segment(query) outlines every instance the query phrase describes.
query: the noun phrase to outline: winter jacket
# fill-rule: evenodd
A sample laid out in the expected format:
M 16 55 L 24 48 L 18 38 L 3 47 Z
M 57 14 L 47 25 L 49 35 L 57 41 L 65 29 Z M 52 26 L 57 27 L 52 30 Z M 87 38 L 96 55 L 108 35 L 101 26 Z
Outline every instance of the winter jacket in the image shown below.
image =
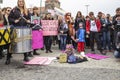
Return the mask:
M 111 24 L 112 25 L 108 19 L 106 19 L 101 19 L 101 29 L 102 33 L 104 31 L 109 31 L 110 29 Z M 106 20 L 108 21 L 106 22 L 105 20 Z M 105 25 L 105 26 L 102 25 L 106 24 Z
M 120 31 L 120 20 L 113 20 L 113 24 L 116 31 Z
M 79 28 L 79 23 L 83 23 L 83 26 L 85 30 L 85 19 L 77 18 L 75 20 L 75 25 L 74 23 L 75 26 L 74 27 L 76 32 Z
M 25 21 L 28 20 L 30 20 L 30 15 L 29 14 L 27 15 L 24 14 L 22 15 L 19 8 L 17 7 L 16 7 L 11 10 L 13 11 L 11 11 L 9 16 L 8 17 L 10 24 L 14 25 L 15 27 L 20 26 L 27 26 L 28 23 Z M 20 18 L 21 18 L 19 22 L 17 23 L 15 23 L 15 20 L 19 19 Z M 25 19 L 26 19 L 26 20 L 25 20 Z
M 83 28 L 79 28 L 77 32 L 77 36 L 78 42 L 85 42 L 85 30 Z
M 97 31 L 100 32 L 101 28 L 101 23 L 99 19 L 95 19 L 95 22 L 97 27 Z M 90 20 L 86 20 L 86 31 L 90 31 L 90 26 L 91 28 L 90 21 Z
M 58 29 L 59 34 L 62 35 L 67 35 L 68 31 L 68 25 L 65 23 L 61 23 Z M 60 32 L 63 31 L 63 33 Z

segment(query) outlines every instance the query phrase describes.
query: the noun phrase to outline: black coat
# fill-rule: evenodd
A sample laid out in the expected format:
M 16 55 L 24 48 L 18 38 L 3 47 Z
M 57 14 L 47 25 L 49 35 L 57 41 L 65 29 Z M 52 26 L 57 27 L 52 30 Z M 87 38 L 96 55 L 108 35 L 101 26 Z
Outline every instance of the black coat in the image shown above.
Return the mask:
M 29 14 L 28 15 L 23 14 L 23 15 L 21 14 L 20 9 L 18 7 L 13 8 L 12 11 L 10 12 L 10 14 L 8 18 L 9 19 L 10 24 L 11 24 L 16 27 L 16 26 L 27 26 L 28 23 L 26 21 L 25 19 L 30 20 L 30 15 Z M 15 23 L 15 20 L 19 19 L 20 18 L 21 18 L 20 21 L 18 23 Z M 24 18 L 26 18 L 24 19 Z
M 79 28 L 79 23 L 83 23 L 83 27 L 85 30 L 85 19 L 77 18 L 75 20 L 75 26 L 74 27 L 76 32 Z

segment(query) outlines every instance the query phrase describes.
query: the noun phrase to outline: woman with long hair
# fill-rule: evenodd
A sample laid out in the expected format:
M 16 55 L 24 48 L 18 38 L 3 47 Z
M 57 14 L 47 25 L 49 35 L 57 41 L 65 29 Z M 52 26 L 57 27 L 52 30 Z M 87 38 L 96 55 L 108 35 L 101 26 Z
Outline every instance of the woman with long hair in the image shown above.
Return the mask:
M 25 2 L 24 0 L 18 0 L 17 2 L 17 6 L 11 10 L 10 14 L 8 18 L 10 23 L 12 26 L 10 26 L 14 28 L 12 29 L 20 29 L 22 32 L 25 27 L 26 29 L 24 30 L 28 30 L 29 29 L 27 25 L 28 25 L 29 22 L 30 24 L 30 17 L 28 11 L 26 7 Z M 25 51 L 23 51 L 24 54 L 24 61 L 29 61 L 28 54 L 28 52 L 29 50 Z M 9 64 L 10 62 L 10 58 L 11 54 L 7 54 L 7 59 L 6 64 Z M 23 50 L 23 47 L 25 46 L 21 46 L 22 50 Z M 25 37 L 23 35 L 20 36 Z M 28 47 L 30 47 L 29 45 Z M 15 46 L 14 48 L 16 48 Z
M 65 20 L 68 26 L 68 30 L 67 39 L 67 44 L 72 44 L 72 39 L 71 36 L 72 38 L 75 34 L 74 29 L 74 22 L 72 18 L 71 13 L 66 13 L 65 16 Z
M 38 10 L 38 8 L 37 7 L 33 7 L 33 14 L 32 12 L 31 17 L 39 17 Z M 34 57 L 32 56 L 35 55 L 39 55 L 41 54 L 37 53 L 37 49 L 34 49 L 33 51 L 33 55 L 32 55 L 30 51 L 28 55 L 30 57 Z M 39 27 L 39 26 L 38 25 L 38 27 Z
M 82 23 L 83 25 L 83 29 L 85 29 L 85 21 L 84 16 L 83 16 L 81 11 L 78 11 L 76 15 L 74 26 L 76 34 L 79 28 L 79 23 Z M 77 44 L 75 42 L 74 46 L 77 47 Z M 75 37 L 76 39 L 76 35 L 75 33 Z
M 76 15 L 75 22 L 75 31 L 77 31 L 79 27 L 79 23 L 83 23 L 83 28 L 85 28 L 85 21 L 84 17 L 80 11 L 78 11 Z
M 4 20 L 4 25 L 9 26 L 10 24 L 8 18 L 9 15 L 11 10 L 11 7 L 6 7 L 5 12 L 3 16 Z

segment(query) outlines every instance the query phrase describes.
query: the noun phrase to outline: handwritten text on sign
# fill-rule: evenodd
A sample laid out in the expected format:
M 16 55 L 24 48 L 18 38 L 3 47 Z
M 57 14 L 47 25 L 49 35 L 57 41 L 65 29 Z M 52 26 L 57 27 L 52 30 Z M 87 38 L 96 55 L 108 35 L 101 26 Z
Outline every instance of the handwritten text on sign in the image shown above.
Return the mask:
M 58 34 L 58 30 L 57 32 L 58 28 L 58 20 L 41 20 L 43 31 L 43 36 L 53 36 Z

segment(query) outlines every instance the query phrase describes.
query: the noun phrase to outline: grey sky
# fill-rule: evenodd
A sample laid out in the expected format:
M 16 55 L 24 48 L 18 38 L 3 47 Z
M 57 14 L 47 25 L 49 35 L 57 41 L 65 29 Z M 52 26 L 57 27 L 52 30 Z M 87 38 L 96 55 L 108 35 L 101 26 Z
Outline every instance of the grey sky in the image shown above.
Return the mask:
M 101 11 L 105 13 L 111 13 L 109 14 L 114 15 L 115 13 L 115 9 L 118 7 L 120 7 L 120 0 L 59 0 L 61 3 L 61 8 L 62 8 L 67 12 L 71 12 L 73 16 L 75 16 L 77 12 L 78 11 L 80 11 L 84 14 L 82 15 L 86 15 L 87 13 L 87 11 L 85 5 L 89 5 L 88 10 L 88 11 L 92 11 L 96 14 L 99 12 L 97 11 Z M 16 6 L 17 0 L 3 0 L 3 4 L 1 4 L 0 3 L 1 7 L 5 7 L 8 6 L 12 7 Z M 40 0 L 25 0 L 26 2 L 27 7 L 40 6 Z M 46 0 L 41 0 L 43 1 L 42 4 L 43 2 L 42 6 L 44 6 L 44 1 Z

